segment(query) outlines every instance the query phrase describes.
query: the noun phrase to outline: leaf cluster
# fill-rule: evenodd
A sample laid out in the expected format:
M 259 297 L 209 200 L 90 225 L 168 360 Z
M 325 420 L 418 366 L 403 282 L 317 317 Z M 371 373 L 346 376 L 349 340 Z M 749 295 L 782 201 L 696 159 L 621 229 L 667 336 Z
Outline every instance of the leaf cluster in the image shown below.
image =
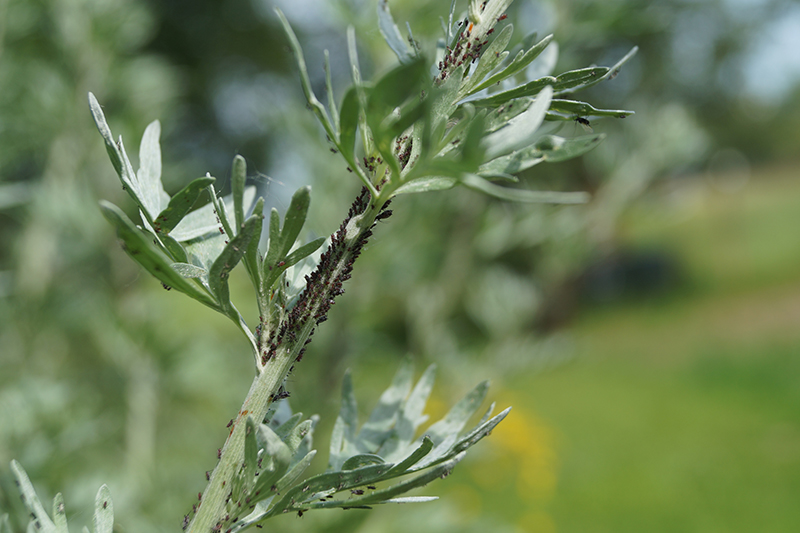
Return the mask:
M 380 504 L 432 501 L 435 497 L 401 496 L 438 478 L 446 477 L 470 447 L 489 434 L 496 425 L 507 416 L 509 408 L 492 417 L 493 403 L 473 429 L 463 432 L 465 426 L 486 397 L 488 382 L 481 383 L 452 408 L 443 418 L 427 428 L 424 435 L 417 437 L 418 430 L 428 419 L 423 412 L 433 386 L 435 366 L 429 367 L 414 385 L 412 365 L 406 360 L 364 424 L 358 428 L 358 412 L 350 374 L 345 375 L 342 392 L 342 406 L 331 437 L 329 464 L 326 472 L 297 482 L 317 452 L 311 449 L 316 417 L 302 421 L 302 413 L 292 414 L 286 401 L 279 402 L 268 417 L 269 423 L 256 424 L 248 418 L 245 445 L 245 461 L 236 476 L 228 499 L 226 519 L 220 523 L 223 530 L 237 531 L 282 513 L 334 508 L 366 508 Z
M 48 515 L 37 495 L 25 471 L 15 459 L 10 465 L 23 501 L 29 512 L 30 520 L 27 530 L 45 533 L 69 533 L 67 522 L 64 499 L 61 493 L 57 493 L 53 499 L 52 516 Z M 108 487 L 103 484 L 96 494 L 92 533 L 112 533 L 113 527 L 113 504 Z M 12 533 L 6 514 L 0 517 L 0 533 Z M 84 527 L 82 531 L 86 533 L 90 533 L 88 527 Z
M 141 140 L 139 172 L 134 172 L 121 138 L 114 140 L 101 108 L 94 95 L 89 93 L 90 108 L 112 163 L 125 189 L 138 206 L 141 223 L 138 227 L 119 207 L 101 200 L 102 213 L 115 227 L 124 248 L 131 257 L 168 289 L 175 289 L 232 319 L 249 339 L 255 352 L 257 340 L 230 299 L 228 281 L 232 268 L 243 262 L 256 291 L 259 310 L 261 317 L 275 316 L 270 300 L 282 301 L 281 295 L 275 299 L 279 278 L 286 270 L 312 254 L 324 243 L 322 237 L 296 247 L 310 205 L 310 187 L 304 187 L 295 192 L 282 225 L 278 212 L 273 208 L 270 214 L 268 247 L 263 255 L 258 247 L 263 229 L 263 198 L 255 199 L 255 186 L 246 187 L 246 162 L 240 155 L 234 158 L 231 171 L 232 194 L 220 199 L 214 187 L 215 179 L 209 175 L 194 180 L 172 196 L 165 192 L 161 179 L 160 126 L 158 121 L 150 123 Z M 203 206 L 193 210 L 205 191 L 209 200 Z
M 598 109 L 588 103 L 562 98 L 613 77 L 635 52 L 635 48 L 613 67 L 591 67 L 524 80 L 536 60 L 553 41 L 552 34 L 537 41 L 535 34 L 526 38 L 518 51 L 507 50 L 514 28 L 508 23 L 491 38 L 510 0 L 493 0 L 475 8 L 472 1 L 469 16 L 457 18 L 453 1 L 447 23 L 441 20 L 445 36 L 435 77 L 410 33 L 404 40 L 384 0 L 378 6 L 379 29 L 401 63 L 371 84 L 362 80 L 352 27 L 348 32 L 348 48 L 353 85 L 345 92 L 340 106 L 335 105 L 327 51 L 325 63 L 328 100 L 327 109 L 314 94 L 299 41 L 285 17 L 278 11 L 299 67 L 301 82 L 308 104 L 318 118 L 334 148 L 374 196 L 387 199 L 393 195 L 440 190 L 462 185 L 502 199 L 527 202 L 572 203 L 587 201 L 586 194 L 528 190 L 499 186 L 496 181 L 517 182 L 515 174 L 542 162 L 556 162 L 577 157 L 594 148 L 604 137 L 600 134 L 571 138 L 558 137 L 544 127 L 545 123 L 580 119 L 588 122 L 588 117 L 628 117 L 632 111 Z

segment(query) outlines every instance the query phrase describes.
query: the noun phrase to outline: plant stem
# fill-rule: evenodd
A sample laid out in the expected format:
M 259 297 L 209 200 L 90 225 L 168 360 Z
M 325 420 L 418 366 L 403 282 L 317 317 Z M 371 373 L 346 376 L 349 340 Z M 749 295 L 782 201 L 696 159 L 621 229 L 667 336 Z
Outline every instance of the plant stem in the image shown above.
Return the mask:
M 246 398 L 231 426 L 229 436 L 220 452 L 220 460 L 212 473 L 195 515 L 186 529 L 189 533 L 207 533 L 220 530 L 228 522 L 227 507 L 230 498 L 232 483 L 243 465 L 246 421 L 250 416 L 257 425 L 263 421 L 271 404 L 285 379 L 300 359 L 317 325 L 325 320 L 335 297 L 343 293 L 342 283 L 349 278 L 355 261 L 372 233 L 376 217 L 387 218 L 392 212 L 385 210 L 389 203 L 379 198 L 374 203 L 365 187 L 351 207 L 347 217 L 331 238 L 331 243 L 314 272 L 308 276 L 306 288 L 292 309 L 285 315 L 278 328 L 266 335 L 261 344 L 262 352 L 256 355 L 264 362 L 263 369 L 253 382 Z M 250 506 L 248 502 L 233 502 L 239 504 Z

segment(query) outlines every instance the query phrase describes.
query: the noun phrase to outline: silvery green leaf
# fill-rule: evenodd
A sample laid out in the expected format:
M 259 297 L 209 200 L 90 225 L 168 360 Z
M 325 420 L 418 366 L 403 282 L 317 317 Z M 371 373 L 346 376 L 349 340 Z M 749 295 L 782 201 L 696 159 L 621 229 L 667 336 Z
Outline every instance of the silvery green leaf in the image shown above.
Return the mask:
M 66 517 L 64 499 L 62 493 L 57 493 L 54 498 L 53 503 L 53 508 L 52 512 L 53 520 L 57 533 L 69 533 Z
M 341 470 L 352 470 L 370 465 L 381 464 L 386 462 L 381 456 L 373 454 L 357 454 L 347 459 L 341 467 Z
M 159 139 L 160 135 L 160 123 L 157 119 L 148 125 L 141 140 L 139 156 L 140 162 L 140 168 L 137 175 L 140 189 L 141 198 L 145 212 L 149 215 L 151 222 L 161 212 L 169 201 L 169 197 L 164 190 L 161 179 L 161 155 Z
M 130 166 L 124 164 L 121 149 L 121 140 L 115 141 L 112 133 L 106 121 L 104 114 L 100 105 L 93 93 L 89 92 L 88 97 L 91 112 L 96 125 L 105 143 L 110 160 L 121 180 L 124 188 L 139 206 L 143 206 L 138 185 L 138 179 Z
M 525 52 L 521 52 L 503 69 L 485 80 L 471 89 L 468 94 L 473 94 L 511 77 L 525 68 L 537 57 L 541 54 L 551 41 L 553 37 L 552 33 L 544 38 Z
M 326 240 L 326 238 L 320 237 L 301 246 L 285 257 L 285 267 L 290 267 L 314 253 L 319 249 Z
M 292 452 L 279 436 L 265 424 L 259 424 L 257 428 L 258 435 L 257 436 L 259 442 L 263 444 L 262 464 L 265 469 L 256 479 L 253 491 L 260 491 L 264 497 L 268 496 L 268 489 L 280 479 L 286 472 L 292 459 Z
M 418 193 L 450 189 L 456 186 L 458 182 L 457 178 L 436 176 L 428 176 L 428 177 L 416 179 L 408 182 L 398 188 L 394 194 L 403 194 Z
M 202 192 L 205 188 L 214 183 L 215 178 L 209 176 L 195 179 L 168 200 L 168 204 L 165 209 L 159 213 L 153 221 L 153 227 L 156 232 L 161 233 L 168 233 L 173 230 L 194 205 Z
M 361 112 L 356 88 L 352 85 L 346 92 L 341 106 L 340 117 L 340 149 L 342 153 L 348 160 L 354 157 L 355 142 L 357 129 Z
M 484 137 L 482 143 L 486 150 L 486 158 L 491 159 L 529 145 L 534 139 L 535 134 L 542 122 L 549 107 L 553 93 L 553 89 L 547 85 L 539 94 L 534 102 L 521 114 L 509 121 L 508 125 Z
M 518 99 L 512 100 L 507 102 L 501 106 L 491 110 L 486 114 L 485 133 L 491 133 L 503 127 L 512 119 L 527 110 L 536 99 L 528 97 L 523 97 Z
M 505 59 L 508 53 L 504 51 L 510 40 L 513 30 L 513 25 L 510 24 L 504 27 L 482 54 L 475 70 L 471 75 L 468 82 L 462 86 L 460 94 L 461 98 L 482 89 L 472 90 L 479 86 L 481 81 Z
M 557 42 L 553 42 L 532 62 L 531 62 L 525 70 L 525 78 L 528 80 L 535 80 L 547 76 L 551 76 L 555 69 L 559 56 L 559 46 Z
M 602 134 L 597 134 L 565 139 L 557 136 L 547 135 L 538 140 L 535 147 L 543 156 L 545 161 L 550 162 L 560 162 L 580 156 L 595 148 L 606 136 Z
M 258 463 L 258 449 L 256 433 L 256 426 L 253 420 L 249 415 L 246 420 L 245 437 L 245 448 L 243 470 L 243 475 L 245 483 L 244 488 L 249 493 L 256 479 L 256 474 Z
M 12 460 L 11 465 L 11 469 L 17 482 L 20 495 L 31 516 L 31 523 L 38 522 L 39 526 L 36 530 L 48 533 L 57 533 L 58 531 L 43 507 L 25 471 L 20 464 L 16 460 Z
M 234 218 L 235 224 L 238 229 L 244 222 L 245 218 L 244 193 L 246 180 L 246 160 L 240 155 L 236 155 L 233 160 L 231 174 L 231 181 Z
M 459 433 L 469 419 L 471 418 L 485 398 L 489 385 L 489 381 L 484 381 L 479 384 L 455 405 L 450 410 L 443 418 L 432 425 L 424 432 L 434 443 L 437 447 L 449 435 Z
M 346 371 L 343 380 L 340 412 L 334 425 L 330 442 L 330 454 L 328 470 L 339 470 L 347 458 L 356 453 L 356 435 L 358 420 L 357 405 L 350 372 Z
M 219 230 L 221 226 L 221 222 L 217 220 L 217 214 L 214 213 L 215 208 L 213 203 L 208 203 L 184 216 L 178 224 L 170 233 L 173 238 L 180 242 L 188 241 L 204 237 L 213 237 L 220 234 Z M 256 190 L 256 186 L 250 186 L 245 188 L 243 199 L 243 203 L 246 212 L 255 200 Z M 223 199 L 223 202 L 226 207 L 226 212 L 233 211 L 234 208 L 231 194 Z
M 400 461 L 408 452 L 408 448 L 414 439 L 417 430 L 428 418 L 423 412 L 432 389 L 435 377 L 436 365 L 430 365 L 423 374 L 401 407 L 397 421 L 392 434 L 381 446 L 379 451 L 380 455 L 390 462 Z
M 184 247 L 170 235 L 161 234 L 158 237 L 167 253 L 175 262 L 188 262 L 188 257 Z
M 393 431 L 402 405 L 412 387 L 413 368 L 410 360 L 405 359 L 398 370 L 389 388 L 384 391 L 366 423 L 362 427 L 356 438 L 356 448 L 361 453 L 375 453 L 385 441 Z
M 9 517 L 8 513 L 3 513 L 5 514 L 0 515 L 0 533 L 13 533 L 10 526 Z
M 524 97 L 528 97 L 537 96 L 545 87 L 550 86 L 556 83 L 557 79 L 551 76 L 546 76 L 517 87 L 479 99 L 470 100 L 469 103 L 477 107 L 498 107 L 509 101 Z
M 336 106 L 335 97 L 333 90 L 330 66 L 329 50 L 328 52 L 327 48 L 324 52 L 324 67 L 326 83 L 326 90 L 328 98 L 328 107 L 331 117 L 334 131 L 339 133 L 340 127 L 340 121 L 338 111 Z
M 581 117 L 608 117 L 623 118 L 635 114 L 633 111 L 621 110 L 614 110 L 598 109 L 590 104 L 584 102 L 578 101 L 559 99 L 552 99 L 550 109 L 547 119 L 550 119 L 552 113 L 559 113 L 572 116 L 560 117 L 556 118 L 570 120 L 576 116 Z
M 261 219 L 260 215 L 252 215 L 245 223 L 239 234 L 232 238 L 219 255 L 209 269 L 208 282 L 210 288 L 222 307 L 228 311 L 232 310 L 229 293 L 228 280 L 231 271 L 238 263 L 244 255 L 251 239 L 255 236 L 255 230 L 258 226 Z
M 196 278 L 207 279 L 208 274 L 207 270 L 196 266 L 191 264 L 183 263 L 174 263 L 170 266 L 180 275 L 185 278 Z
M 553 85 L 554 91 L 558 94 L 570 92 L 574 92 L 578 90 L 588 88 L 604 80 L 611 71 L 608 67 L 590 67 L 566 72 L 556 77 L 556 81 Z
M 587 192 L 578 192 L 539 191 L 509 188 L 500 186 L 490 182 L 477 175 L 472 174 L 468 174 L 461 177 L 460 183 L 467 187 L 502 200 L 529 203 L 575 204 L 586 203 L 590 198 Z
M 415 56 L 409 49 L 397 26 L 394 21 L 389 9 L 388 0 L 381 0 L 378 4 L 378 18 L 380 31 L 389 46 L 396 55 L 401 63 L 411 62 Z
M 527 169 L 541 162 L 557 162 L 567 160 L 584 154 L 594 148 L 604 139 L 604 135 L 595 135 L 585 136 L 568 139 L 551 135 L 547 135 L 540 138 L 535 144 L 482 164 L 477 174 L 485 178 L 498 177 L 505 177 Z
M 166 286 L 180 291 L 214 309 L 219 309 L 217 302 L 202 286 L 190 280 L 185 279 L 171 267 L 172 261 L 163 254 L 151 241 L 152 237 L 135 226 L 119 208 L 109 202 L 101 201 L 100 206 L 103 214 L 116 228 L 118 237 L 122 240 L 126 252 L 138 263 Z
M 313 91 L 312 85 L 309 77 L 303 52 L 298 39 L 291 26 L 283 13 L 280 9 L 275 9 L 276 13 L 289 40 L 290 47 L 297 63 L 301 78 L 301 84 L 308 103 L 324 128 L 329 138 L 336 140 L 337 136 L 327 112 L 325 108 L 317 98 Z
M 282 258 L 286 256 L 296 241 L 305 222 L 310 202 L 310 195 L 311 187 L 307 186 L 298 189 L 293 196 L 284 218 L 284 223 L 281 232 L 279 243 L 278 256 Z
M 102 485 L 98 491 L 95 502 L 95 511 L 93 520 L 94 528 L 94 533 L 112 533 L 114 520 L 113 513 L 113 503 L 111 499 L 110 490 L 106 485 Z
M 225 242 L 226 236 L 218 232 L 215 234 L 211 234 L 207 237 L 185 242 L 184 244 L 188 257 L 187 263 L 194 264 L 206 270 L 209 269 L 225 247 Z

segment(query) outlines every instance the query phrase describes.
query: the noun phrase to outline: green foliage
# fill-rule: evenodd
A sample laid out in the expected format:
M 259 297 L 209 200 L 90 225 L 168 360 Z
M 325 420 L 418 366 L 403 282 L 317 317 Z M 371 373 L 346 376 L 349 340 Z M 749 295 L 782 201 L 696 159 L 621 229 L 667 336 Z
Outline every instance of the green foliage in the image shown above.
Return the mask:
M 234 480 L 231 496 L 226 506 L 226 520 L 221 524 L 224 530 L 239 531 L 281 513 L 334 508 L 368 508 L 373 505 L 432 501 L 433 497 L 400 497 L 401 495 L 447 475 L 464 456 L 467 449 L 487 435 L 509 412 L 510 408 L 490 418 L 493 404 L 475 427 L 462 435 L 462 431 L 485 397 L 489 385 L 483 382 L 451 409 L 444 418 L 430 426 L 422 437 L 416 438 L 417 430 L 428 418 L 422 414 L 433 384 L 434 366 L 429 367 L 412 389 L 412 368 L 408 362 L 402 366 L 366 422 L 358 432 L 357 409 L 350 374 L 345 375 L 342 392 L 342 406 L 333 431 L 328 469 L 325 473 L 297 482 L 317 452 L 311 448 L 316 417 L 302 422 L 302 413 L 293 414 L 285 401 L 274 406 L 265 424 L 256 424 L 248 417 L 245 444 L 245 462 Z M 391 484 L 392 480 L 411 475 L 399 483 Z
M 22 499 L 30 514 L 30 520 L 27 531 L 40 531 L 44 533 L 69 533 L 64 502 L 61 493 L 56 494 L 53 501 L 52 518 L 48 515 L 37 495 L 25 471 L 17 461 L 12 461 L 11 468 L 16 480 Z M 111 533 L 113 529 L 113 505 L 108 487 L 103 484 L 98 491 L 95 502 L 94 524 L 93 533 Z M 0 526 L 10 531 L 6 515 L 4 516 Z M 84 528 L 84 533 L 89 533 L 88 528 Z
M 446 189 L 460 185 L 502 200 L 565 204 L 585 202 L 589 197 L 582 192 L 505 187 L 496 181 L 518 182 L 514 174 L 542 162 L 557 162 L 584 154 L 604 138 L 598 135 L 569 139 L 556 136 L 549 122 L 593 116 L 627 116 L 633 112 L 599 110 L 587 103 L 554 98 L 593 86 L 613 75 L 633 52 L 611 68 L 595 67 L 525 80 L 518 79 L 553 40 L 551 35 L 513 56 L 507 49 L 513 29 L 507 25 L 490 38 L 511 0 L 470 1 L 468 15 L 455 22 L 455 1 L 445 26 L 446 41 L 435 76 L 409 31 L 410 46 L 404 41 L 384 1 L 378 5 L 379 28 L 401 63 L 371 83 L 362 81 L 353 30 L 348 32 L 348 49 L 353 83 L 337 109 L 327 51 L 325 62 L 328 109 L 315 96 L 300 43 L 282 12 L 278 14 L 297 62 L 305 99 L 334 147 L 364 187 L 318 260 L 312 256 L 327 239 L 320 238 L 304 243 L 301 238 L 311 203 L 310 186 L 296 190 L 282 222 L 278 210 L 271 209 L 268 228 L 264 228 L 264 202 L 247 183 L 247 167 L 241 155 L 233 158 L 230 196 L 219 198 L 211 175 L 195 179 L 171 196 L 162 183 L 159 121 L 152 122 L 145 130 L 139 150 L 140 169 L 135 173 L 121 139 L 114 139 L 98 100 L 89 93 L 90 110 L 123 187 L 139 209 L 140 226 L 112 203 L 101 201 L 101 208 L 131 258 L 161 282 L 233 320 L 251 344 L 256 370 L 252 387 L 235 420 L 200 503 L 183 520 L 188 531 L 238 530 L 283 512 L 337 507 L 346 508 L 429 500 L 400 495 L 448 474 L 469 448 L 485 436 L 508 414 L 508 409 L 491 418 L 492 406 L 472 430 L 461 432 L 486 395 L 488 384 L 480 384 L 419 438 L 416 432 L 426 418 L 422 413 L 434 380 L 431 367 L 412 389 L 411 366 L 403 366 L 366 423 L 358 430 L 355 400 L 349 375 L 345 377 L 342 409 L 333 431 L 329 471 L 296 484 L 316 453 L 310 443 L 316 421 L 276 408 L 275 401 L 285 395 L 284 383 L 352 274 L 354 263 L 379 222 L 392 214 L 387 205 L 396 195 Z M 231 299 L 230 274 L 242 262 L 253 286 L 259 315 L 258 325 L 251 329 Z M 114 520 L 106 486 L 98 493 L 95 532 L 110 531 Z M 307 265 L 312 265 L 300 293 L 293 282 Z M 519 86 L 489 94 L 498 84 L 513 85 Z M 350 491 L 348 498 L 334 497 L 342 491 Z M 47 517 L 38 507 L 34 516 Z M 54 529 L 62 519 L 54 514 Z M 395 485 L 387 482 L 407 475 Z

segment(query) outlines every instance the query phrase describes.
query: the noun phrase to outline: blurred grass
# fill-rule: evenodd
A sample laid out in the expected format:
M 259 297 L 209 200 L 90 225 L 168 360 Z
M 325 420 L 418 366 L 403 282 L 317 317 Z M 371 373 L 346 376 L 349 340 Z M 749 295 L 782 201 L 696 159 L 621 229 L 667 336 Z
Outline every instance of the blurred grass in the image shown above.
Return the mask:
M 516 405 L 509 419 L 496 430 L 487 454 L 468 467 L 476 488 L 486 489 L 483 507 L 528 531 L 551 532 L 800 531 L 800 413 L 800 238 L 800 185 L 795 168 L 785 167 L 758 171 L 737 191 L 725 192 L 712 185 L 721 176 L 682 185 L 670 203 L 638 203 L 623 220 L 624 246 L 672 251 L 681 262 L 683 283 L 673 291 L 648 299 L 586 308 L 573 326 L 577 356 L 572 362 L 540 375 L 520 375 L 506 382 L 497 400 L 501 406 Z M 460 501 L 474 511 L 469 494 Z M 493 477 L 494 487 L 483 486 Z

